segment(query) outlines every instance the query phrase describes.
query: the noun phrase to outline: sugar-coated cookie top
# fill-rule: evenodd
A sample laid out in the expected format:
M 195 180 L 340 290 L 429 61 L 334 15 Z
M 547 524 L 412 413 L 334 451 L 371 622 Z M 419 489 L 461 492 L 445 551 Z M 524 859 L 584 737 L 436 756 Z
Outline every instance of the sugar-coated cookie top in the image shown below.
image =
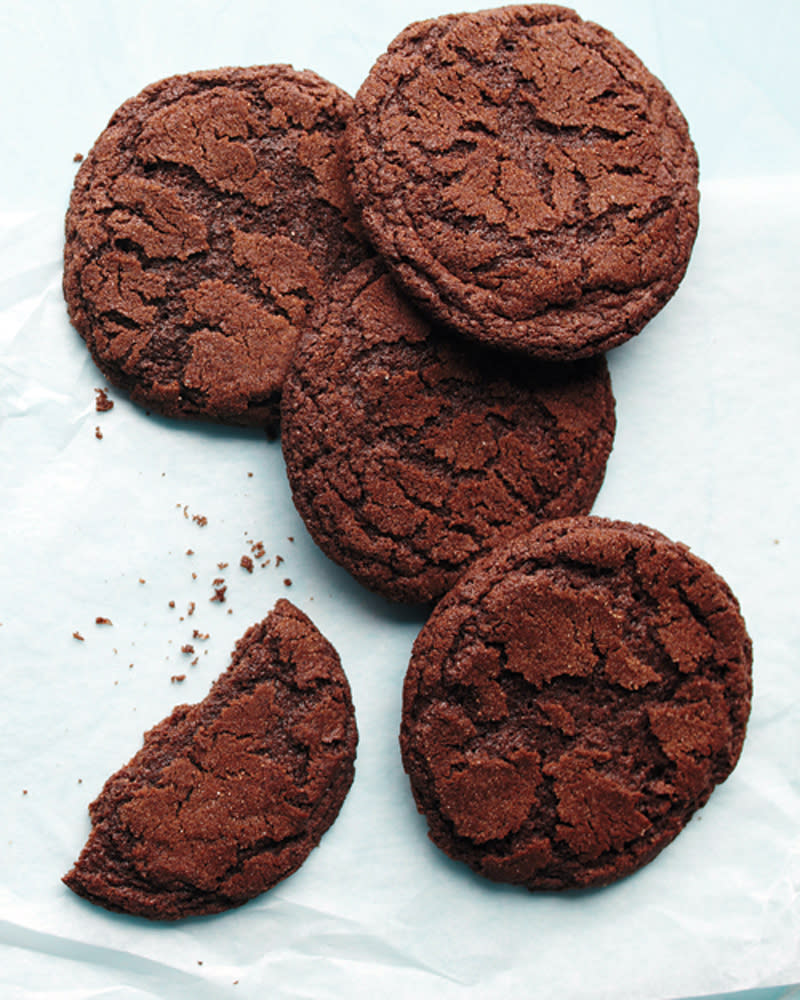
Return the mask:
M 742 748 L 751 700 L 751 644 L 734 595 L 713 569 L 686 548 L 643 526 L 588 516 L 549 522 L 502 545 L 474 564 L 437 606 L 416 641 L 405 681 L 401 746 L 416 801 L 429 823 L 431 837 L 443 850 L 485 876 L 538 889 L 581 888 L 609 883 L 643 866 L 668 844 L 735 766 Z
M 687 266 L 698 223 L 697 159 L 683 116 L 663 85 L 609 32 L 564 8 L 532 5 L 450 15 L 408 26 L 380 57 L 356 95 L 355 112 L 348 129 L 355 195 L 368 233 L 404 288 L 442 320 L 472 337 L 555 360 L 585 356 L 605 350 L 637 333 L 673 294 Z
M 333 277 L 359 260 L 363 252 L 346 182 L 342 150 L 344 127 L 353 105 L 350 96 L 313 73 L 280 65 L 190 73 L 153 84 L 117 110 L 78 172 L 67 216 L 64 285 L 70 316 L 105 376 L 142 404 L 173 416 L 192 416 L 245 424 L 274 423 L 285 370 L 311 305 Z

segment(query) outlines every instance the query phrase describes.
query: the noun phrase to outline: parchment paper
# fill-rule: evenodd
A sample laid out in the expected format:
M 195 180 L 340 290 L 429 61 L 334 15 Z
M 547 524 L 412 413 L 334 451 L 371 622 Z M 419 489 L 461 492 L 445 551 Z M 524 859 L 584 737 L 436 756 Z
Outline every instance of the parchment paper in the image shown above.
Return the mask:
M 113 410 L 96 412 L 94 389 L 105 385 L 68 321 L 60 290 L 63 219 L 78 152 L 86 153 L 116 107 L 148 83 L 173 73 L 222 65 L 286 62 L 311 68 L 353 93 L 392 37 L 411 20 L 447 11 L 428 2 L 255 3 L 83 2 L 28 5 L 6 1 L 0 8 L 2 121 L 0 183 L 0 777 L 4 818 L 0 868 L 0 982 L 7 997 L 202 998 L 517 997 L 653 1000 L 788 984 L 800 981 L 800 794 L 798 629 L 798 346 L 796 300 L 800 190 L 796 6 L 788 3 L 591 2 L 579 11 L 616 31 L 671 88 L 691 125 L 702 168 L 701 230 L 687 276 L 676 297 L 639 337 L 610 354 L 619 429 L 596 513 L 643 522 L 687 543 L 721 572 L 738 596 L 754 643 L 755 700 L 745 749 L 737 770 L 669 848 L 646 869 L 610 888 L 576 895 L 533 894 L 483 881 L 433 848 L 411 799 L 397 745 L 402 677 L 424 614 L 373 597 L 318 552 L 292 508 L 278 443 L 257 432 L 175 423 L 149 415 L 112 390 Z M 244 908 L 215 917 L 162 926 L 108 913 L 78 899 L 60 883 L 90 831 L 87 806 L 109 776 L 139 748 L 142 734 L 179 703 L 198 701 L 227 663 L 233 642 L 283 595 L 295 601 L 337 647 L 352 685 L 360 733 L 356 780 L 338 819 L 299 872 Z M 260 540 L 265 551 L 250 575 L 238 565 Z M 227 601 L 212 602 L 214 578 L 225 579 Z

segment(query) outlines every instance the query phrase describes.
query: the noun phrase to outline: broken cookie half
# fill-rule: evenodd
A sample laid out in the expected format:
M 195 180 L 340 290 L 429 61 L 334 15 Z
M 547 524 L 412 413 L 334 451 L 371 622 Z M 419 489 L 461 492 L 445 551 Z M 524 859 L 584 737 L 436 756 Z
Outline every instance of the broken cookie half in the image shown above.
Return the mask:
M 349 686 L 336 651 L 303 613 L 282 599 L 263 621 L 251 627 L 236 644 L 231 663 L 200 704 L 180 706 L 145 735 L 144 745 L 126 766 L 110 777 L 90 808 L 93 830 L 77 862 L 63 880 L 72 891 L 108 909 L 156 919 L 172 919 L 219 912 L 245 903 L 297 869 L 333 822 L 353 781 L 357 731 Z

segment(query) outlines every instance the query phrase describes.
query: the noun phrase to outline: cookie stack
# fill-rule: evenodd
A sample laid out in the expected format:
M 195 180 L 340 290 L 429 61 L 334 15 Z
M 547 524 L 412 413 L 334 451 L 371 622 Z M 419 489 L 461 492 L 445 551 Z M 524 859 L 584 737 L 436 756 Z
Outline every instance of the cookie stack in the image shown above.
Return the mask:
M 71 318 L 106 377 L 141 403 L 165 414 L 279 428 L 294 503 L 318 546 L 369 588 L 396 601 L 437 603 L 415 645 L 404 691 L 401 749 L 416 801 L 438 846 L 485 876 L 544 889 L 595 886 L 631 873 L 659 853 L 736 765 L 749 712 L 751 648 L 735 597 L 710 566 L 652 529 L 587 516 L 602 482 L 615 431 L 614 403 L 604 352 L 637 334 L 673 295 L 687 268 L 698 225 L 698 163 L 684 118 L 664 86 L 612 34 L 565 8 L 533 5 L 441 17 L 407 27 L 377 61 L 354 99 L 312 73 L 278 66 L 196 73 L 161 81 L 121 107 L 79 171 L 67 219 L 64 287 Z

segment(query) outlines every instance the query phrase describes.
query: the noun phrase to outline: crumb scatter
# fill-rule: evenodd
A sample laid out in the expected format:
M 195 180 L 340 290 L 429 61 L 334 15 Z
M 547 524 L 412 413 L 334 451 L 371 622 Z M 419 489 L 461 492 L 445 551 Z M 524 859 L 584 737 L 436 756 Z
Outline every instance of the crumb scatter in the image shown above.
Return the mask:
M 114 407 L 114 401 L 110 399 L 107 393 L 107 390 L 103 388 L 95 388 L 96 399 L 95 400 L 95 408 L 97 412 L 106 412 L 110 410 Z

